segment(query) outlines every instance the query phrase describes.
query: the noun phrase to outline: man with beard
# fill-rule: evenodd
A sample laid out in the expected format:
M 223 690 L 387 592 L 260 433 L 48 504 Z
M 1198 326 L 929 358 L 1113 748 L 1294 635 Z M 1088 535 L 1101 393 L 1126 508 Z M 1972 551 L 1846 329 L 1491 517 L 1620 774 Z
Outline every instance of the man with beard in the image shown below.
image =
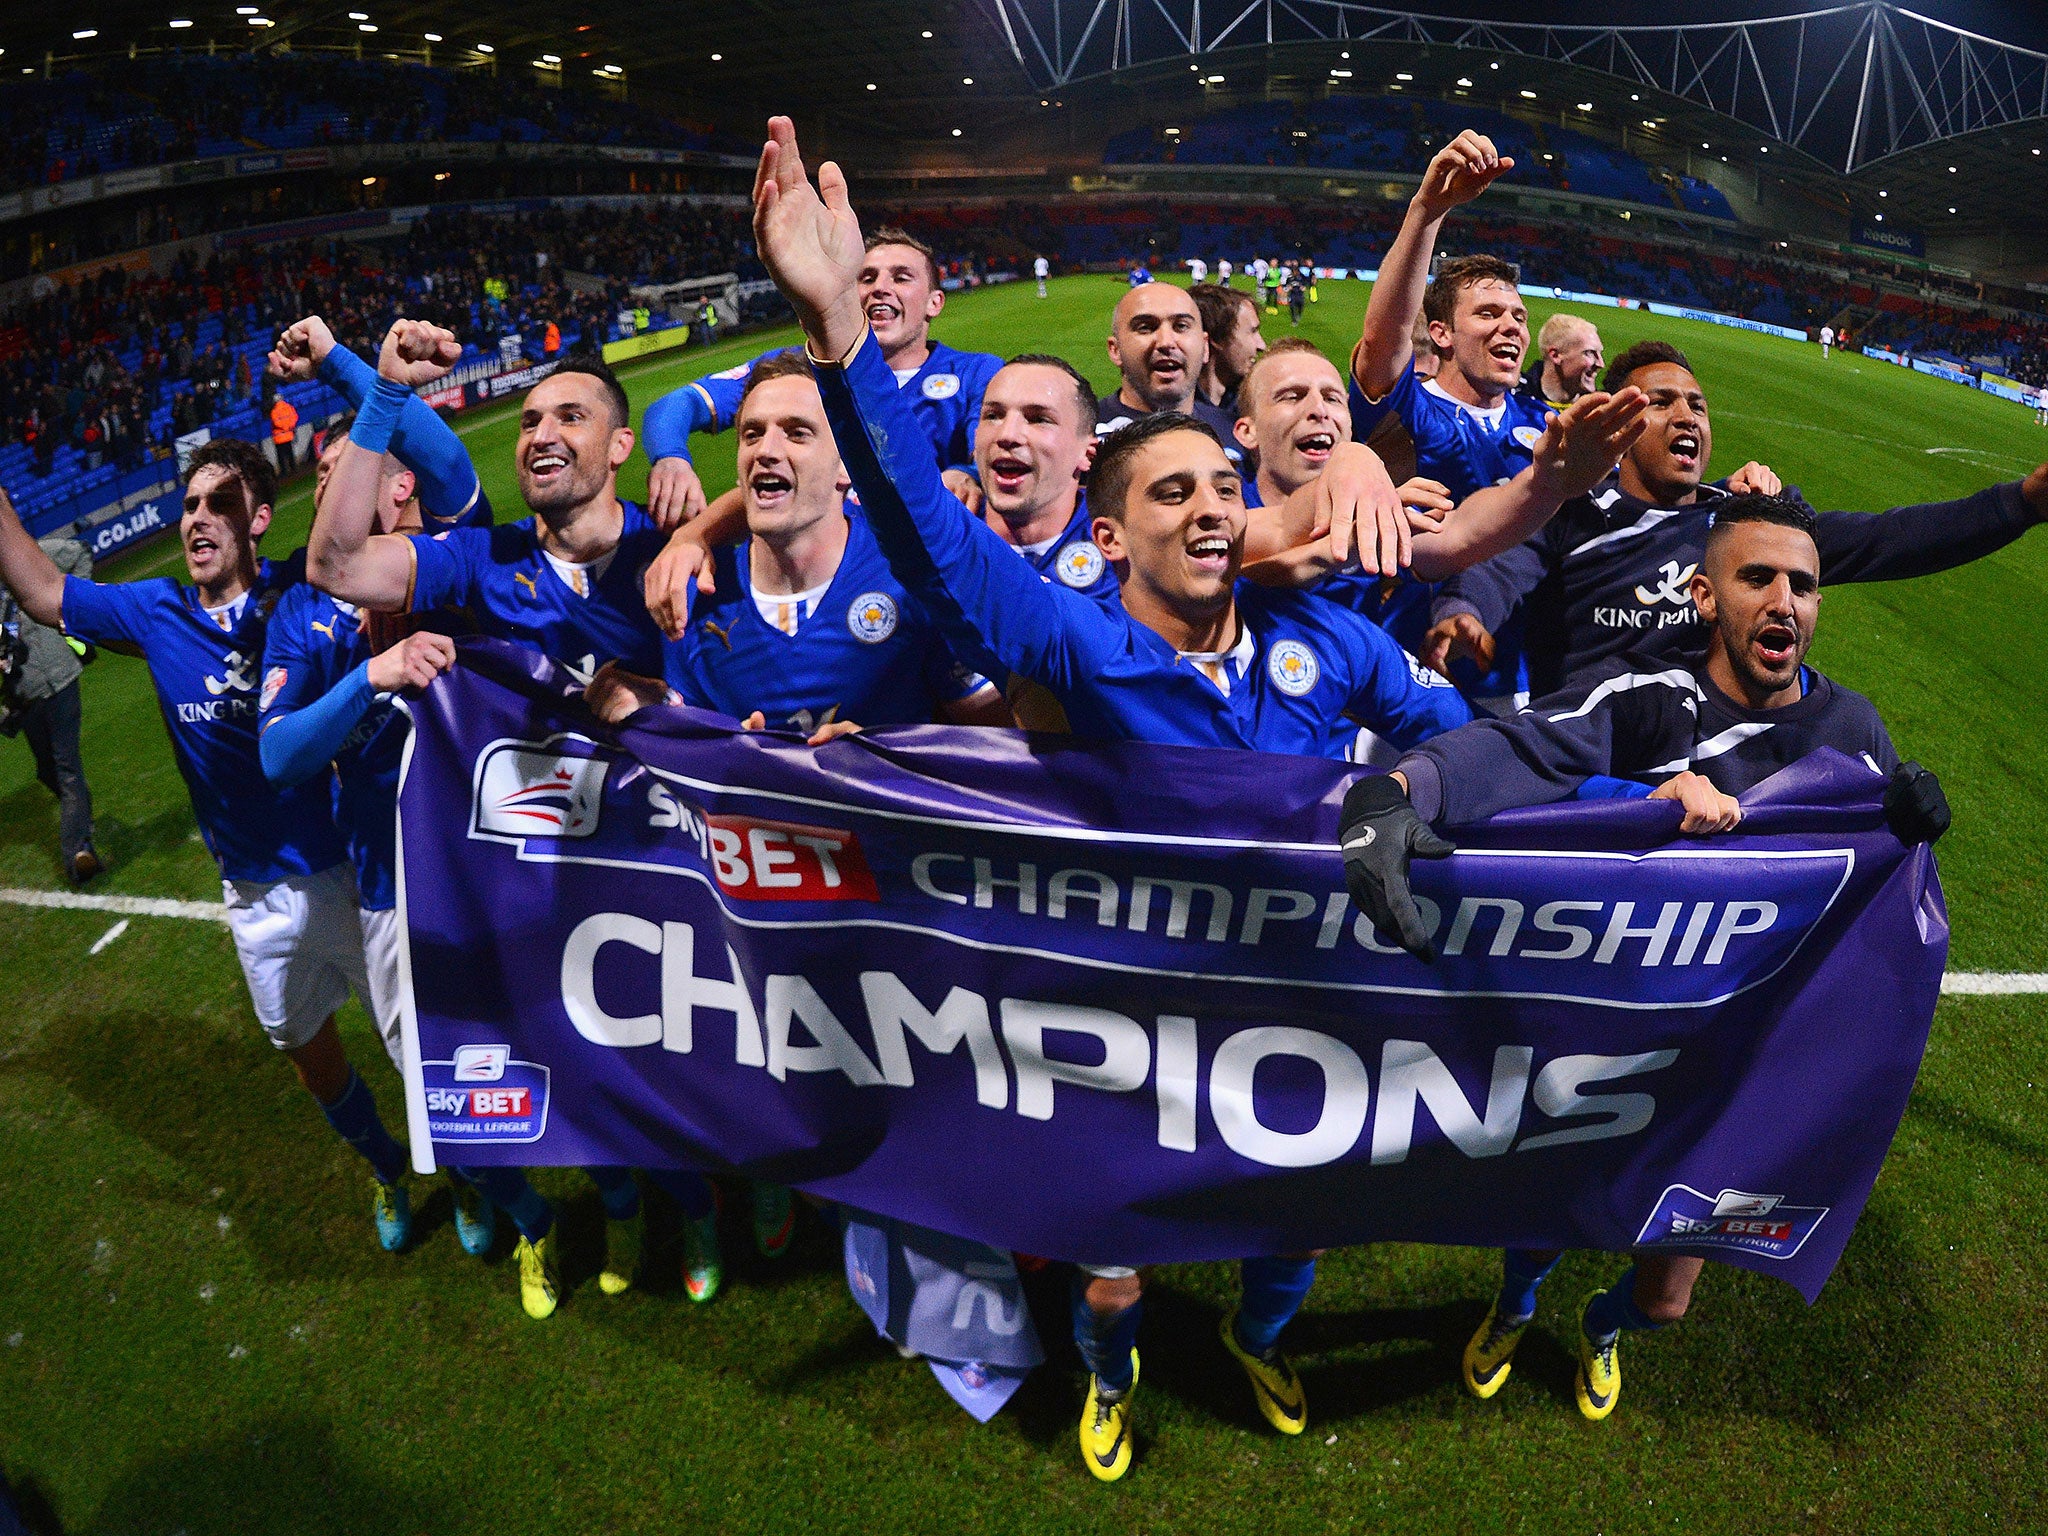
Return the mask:
M 986 384 L 1002 363 L 992 354 L 961 352 L 931 338 L 930 328 L 947 301 L 935 255 L 929 246 L 900 229 L 883 227 L 870 234 L 861 279 L 864 312 L 901 387 L 910 390 L 914 412 L 930 441 L 947 485 L 971 504 L 979 494 L 971 472 L 974 428 Z M 730 430 L 752 369 L 774 353 L 764 353 L 748 362 L 697 380 L 649 404 L 643 419 L 645 447 L 650 463 L 648 511 L 664 528 L 702 515 L 708 504 L 687 449 L 691 433 Z
M 455 661 L 454 643 L 431 627 L 408 634 L 392 618 L 377 619 L 303 582 L 285 592 L 267 627 L 258 736 L 263 770 L 274 788 L 331 783 L 333 814 L 355 870 L 369 992 L 364 1000 L 395 1068 L 402 1073 L 403 937 L 396 902 L 396 823 L 398 780 L 409 723 L 390 703 L 394 694 L 424 687 Z M 461 444 L 451 429 L 415 396 L 381 468 L 377 530 L 413 533 L 424 526 L 423 498 L 432 493 L 470 518 L 489 512 Z M 506 1210 L 527 1244 L 545 1242 L 555 1211 L 516 1168 L 450 1166 L 458 1242 L 471 1256 L 486 1256 L 495 1242 L 496 1210 Z M 301 364 L 356 381 L 368 377 L 357 398 L 374 389 L 377 371 L 334 342 L 317 316 L 288 328 L 271 360 L 283 372 Z M 349 433 L 345 424 L 330 428 L 317 463 L 313 514 L 318 519 Z M 534 1271 L 521 1276 L 521 1304 L 536 1318 L 552 1312 L 555 1298 Z M 459 615 L 441 614 L 426 622 L 441 629 L 466 628 Z M 304 356 L 309 341 L 319 352 L 317 364 Z
M 586 685 L 606 662 L 649 676 L 661 671 L 661 636 L 645 606 L 640 575 L 668 541 L 640 507 L 617 496 L 616 473 L 634 447 L 627 396 L 611 370 L 592 354 L 571 355 L 524 397 L 515 460 L 521 496 L 535 515 L 495 527 L 454 527 L 433 535 L 376 531 L 385 457 L 407 404 L 418 387 L 444 377 L 462 350 L 450 331 L 423 322 L 400 319 L 384 339 L 377 384 L 359 413 L 329 479 L 308 547 L 308 575 L 322 590 L 354 606 L 386 614 L 465 608 L 480 632 L 532 646 Z M 628 1169 L 591 1169 L 609 1220 L 599 1288 L 614 1295 L 633 1285 L 644 1238 L 639 1193 Z M 522 1235 L 518 1246 L 523 1297 L 532 1316 L 552 1314 L 559 1284 L 555 1242 Z M 691 1217 L 711 1207 L 711 1191 L 699 1175 L 658 1178 Z
M 274 1046 L 285 1053 L 333 1129 L 369 1163 L 373 1174 L 373 1217 L 381 1246 L 393 1252 L 407 1244 L 411 1224 L 404 1153 L 380 1120 L 372 1092 L 345 1055 L 333 1016 L 351 991 L 372 1007 L 354 885 L 324 782 L 274 789 L 263 773 L 258 743 L 258 679 L 267 626 L 281 597 L 300 582 L 297 556 L 275 565 L 256 551 L 272 515 L 277 473 L 257 445 L 225 438 L 201 446 L 191 457 L 179 533 L 191 586 L 165 578 L 106 584 L 63 574 L 23 528 L 5 494 L 0 492 L 0 577 L 29 616 L 79 639 L 143 657 L 202 836 L 220 869 L 227 920 L 258 1021 Z
M 1607 389 L 1633 385 L 1649 396 L 1648 428 L 1623 458 L 1614 480 L 1567 505 L 1532 540 L 1446 581 L 1433 601 L 1432 626 L 1419 655 L 1440 671 L 1456 656 L 1468 656 L 1483 667 L 1491 662 L 1493 637 L 1521 605 L 1531 691 L 1540 695 L 1622 663 L 1679 657 L 1699 648 L 1702 621 L 1690 593 L 1708 530 L 1732 491 L 1703 482 L 1713 443 L 1706 397 L 1682 351 L 1655 340 L 1630 347 L 1607 369 Z M 1899 508 L 1883 514 L 1821 512 L 1813 528 L 1823 569 L 1832 583 L 1893 580 L 1944 571 L 2000 549 L 2048 515 L 2048 464 L 2026 477 L 1950 502 Z M 1740 476 L 1775 494 L 1777 478 L 1754 463 Z
M 1596 388 L 1603 357 L 1603 345 L 1597 328 L 1583 317 L 1561 312 L 1546 321 L 1537 337 L 1537 355 L 1517 387 L 1532 403 L 1563 410 L 1572 400 Z
M 1649 797 L 1679 802 L 1681 835 L 1731 831 L 1743 819 L 1739 795 L 1820 747 L 1834 748 L 1885 778 L 1884 807 L 1892 831 L 1909 845 L 1932 840 L 1948 828 L 1949 812 L 1937 779 L 1917 763 L 1901 762 L 1871 702 L 1804 665 L 1819 613 L 1824 566 L 1812 510 L 1791 498 L 1749 494 L 1723 498 L 1688 587 L 1705 635 L 1705 655 L 1557 693 L 1508 718 L 1484 720 L 1433 739 L 1402 757 L 1393 775 L 1358 780 L 1346 796 L 1341 837 L 1350 891 L 1381 933 L 1429 964 L 1436 956 L 1409 887 L 1409 857 L 1443 858 L 1456 850 L 1430 829 L 1475 823 L 1507 808 L 1562 800 L 1592 776 L 1611 775 L 1655 786 Z M 1619 1333 L 1658 1328 L 1682 1318 L 1705 1260 L 1644 1248 L 1614 1285 L 1589 1295 L 1578 1315 L 1576 1401 L 1583 1416 L 1596 1421 L 1611 1414 L 1620 1392 Z M 1508 1379 L 1517 1345 L 1535 1313 L 1538 1286 L 1559 1258 L 1557 1251 L 1507 1250 L 1500 1291 L 1463 1355 L 1463 1379 L 1475 1396 L 1491 1398 Z
M 1242 451 L 1234 440 L 1231 414 L 1199 396 L 1198 386 L 1209 351 L 1200 308 L 1188 291 L 1172 284 L 1149 283 L 1129 290 L 1117 304 L 1106 349 L 1122 378 L 1117 390 L 1097 401 L 1096 435 L 1100 438 L 1151 414 L 1169 412 L 1191 415 L 1211 430 L 1234 465 L 1241 462 Z

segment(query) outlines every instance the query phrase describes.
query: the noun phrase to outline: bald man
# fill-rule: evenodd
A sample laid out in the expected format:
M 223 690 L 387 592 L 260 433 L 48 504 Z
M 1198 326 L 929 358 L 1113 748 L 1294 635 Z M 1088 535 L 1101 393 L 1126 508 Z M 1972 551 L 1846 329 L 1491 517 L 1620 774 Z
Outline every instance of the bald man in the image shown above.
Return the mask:
M 1107 351 L 1122 376 L 1117 390 L 1097 401 L 1097 438 L 1159 411 L 1185 413 L 1208 426 L 1223 445 L 1233 465 L 1242 471 L 1242 451 L 1235 439 L 1233 416 L 1198 395 L 1198 385 L 1208 358 L 1208 342 L 1198 304 L 1185 288 L 1157 281 L 1131 288 L 1116 305 Z
M 1520 392 L 1536 403 L 1560 410 L 1582 395 L 1595 390 L 1604 358 L 1601 336 L 1593 323 L 1578 315 L 1558 313 L 1545 322 L 1537 337 L 1537 357 L 1523 377 Z

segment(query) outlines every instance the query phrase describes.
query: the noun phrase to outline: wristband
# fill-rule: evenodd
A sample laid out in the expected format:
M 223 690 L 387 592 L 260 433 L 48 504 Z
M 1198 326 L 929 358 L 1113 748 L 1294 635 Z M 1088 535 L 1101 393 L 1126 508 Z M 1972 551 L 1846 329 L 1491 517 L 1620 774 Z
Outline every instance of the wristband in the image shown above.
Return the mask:
M 378 455 L 388 452 L 404 406 L 413 393 L 405 384 L 380 376 L 373 391 L 364 402 L 349 430 L 349 440 L 358 447 Z

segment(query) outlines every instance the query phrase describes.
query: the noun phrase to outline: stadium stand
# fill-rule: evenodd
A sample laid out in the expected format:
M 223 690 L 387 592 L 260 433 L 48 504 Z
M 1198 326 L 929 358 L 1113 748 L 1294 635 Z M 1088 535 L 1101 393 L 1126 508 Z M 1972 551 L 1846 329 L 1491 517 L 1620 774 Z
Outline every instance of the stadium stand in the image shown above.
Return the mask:
M 1413 172 L 1464 127 L 1486 134 L 1518 162 L 1508 181 L 1731 220 L 1735 213 L 1718 188 L 1689 176 L 1656 168 L 1614 147 L 1567 128 L 1523 122 L 1498 111 L 1469 103 L 1335 97 L 1311 104 L 1259 103 L 1207 114 L 1183 126 L 1173 123 L 1133 130 L 1110 139 L 1104 153 L 1104 164 L 1261 165 Z
M 192 53 L 111 63 L 92 73 L 80 71 L 10 85 L 0 131 L 0 192 L 124 168 L 263 149 L 290 150 L 324 145 L 424 142 L 576 142 L 702 149 L 733 147 L 727 136 L 624 102 L 542 89 L 513 77 L 325 57 L 221 58 Z
M 466 339 L 464 366 L 503 358 L 508 344 L 527 361 L 541 360 L 547 325 L 555 323 L 564 347 L 626 335 L 631 287 L 726 271 L 760 275 L 744 243 L 745 218 L 730 209 L 662 205 L 488 214 L 463 210 L 433 211 L 390 242 L 301 242 L 198 259 L 184 255 L 160 278 L 111 269 L 0 314 L 0 481 L 32 529 L 59 527 L 116 500 L 130 501 L 169 478 L 173 439 L 204 426 L 213 435 L 260 440 L 268 431 L 264 357 L 278 328 L 304 313 L 322 313 L 343 343 L 370 354 L 393 319 L 402 314 L 446 324 Z M 326 385 L 308 382 L 282 388 L 305 421 L 321 422 L 343 407 Z

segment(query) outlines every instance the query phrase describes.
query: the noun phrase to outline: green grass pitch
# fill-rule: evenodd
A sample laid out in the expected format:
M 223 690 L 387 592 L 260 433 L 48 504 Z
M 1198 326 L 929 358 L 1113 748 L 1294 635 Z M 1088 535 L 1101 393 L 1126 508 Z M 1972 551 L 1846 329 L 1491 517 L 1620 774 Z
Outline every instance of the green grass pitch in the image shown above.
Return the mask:
M 1753 1274 L 1715 1269 L 1683 1326 L 1628 1341 L 1624 1402 L 1604 1426 L 1583 1424 L 1571 1405 L 1570 1304 L 1619 1263 L 1577 1255 L 1555 1276 L 1510 1386 L 1486 1405 L 1463 1393 L 1455 1362 L 1497 1275 L 1489 1253 L 1390 1246 L 1333 1255 L 1289 1341 L 1311 1397 L 1311 1433 L 1287 1443 L 1265 1431 L 1213 1332 L 1235 1280 L 1223 1265 L 1162 1271 L 1148 1301 L 1138 1467 L 1116 1488 L 1092 1483 L 1073 1446 L 1081 1386 L 1057 1287 L 1037 1294 L 1051 1359 L 1000 1418 L 980 1429 L 872 1336 L 816 1223 L 772 1271 L 730 1226 L 728 1291 L 698 1311 L 670 1285 L 608 1301 L 589 1282 L 598 1205 L 580 1175 L 540 1176 L 566 1202 L 572 1292 L 546 1325 L 523 1318 L 506 1249 L 481 1264 L 459 1253 L 441 1186 L 419 1185 L 426 1237 L 403 1257 L 375 1249 L 364 1177 L 256 1029 L 223 928 L 143 917 L 95 957 L 107 914 L 8 907 L 0 926 L 0 1464 L 28 1487 L 35 1527 L 75 1533 L 894 1530 L 1050 1531 L 2006 1531 L 2039 1526 L 2048 1489 L 2043 1216 L 2048 1204 L 2048 998 L 1958 999 L 1942 1005 L 1917 1093 L 1855 1240 L 1818 1307 Z M 2048 533 L 1969 568 L 1911 584 L 1829 592 L 1816 663 L 1879 702 L 1902 749 L 1942 773 L 1957 819 L 1941 850 L 1959 970 L 2048 971 L 2048 702 L 2038 654 L 2048 621 Z M 1610 353 L 1652 334 L 1687 348 L 1713 402 L 1716 475 L 1759 457 L 1825 507 L 1868 509 L 1958 495 L 2048 459 L 2048 437 L 2021 408 L 1860 357 L 1633 312 L 1593 311 Z M 86 675 L 85 743 L 112 892 L 206 899 L 216 894 L 140 663 L 107 656 Z M 1107 387 L 1103 334 L 1119 280 L 1075 277 L 1038 302 L 1028 283 L 955 297 L 937 332 L 963 348 L 1064 351 Z M 22 744 L 0 745 L 0 886 L 56 888 L 55 813 Z M 636 404 L 787 336 L 751 337 L 648 362 L 627 375 Z M 509 408 L 460 424 L 501 514 L 515 509 Z M 1358 334 L 1365 286 L 1326 282 L 1302 329 L 1340 358 Z M 400 1089 L 353 1005 L 344 1036 L 395 1122 Z M 304 535 L 310 493 L 300 481 L 266 543 L 282 553 Z M 178 568 L 167 541 L 103 573 L 117 579 Z M 699 461 L 714 492 L 733 478 L 731 438 L 706 442 Z M 1075 1177 L 1100 1173 L 1077 1147 Z

